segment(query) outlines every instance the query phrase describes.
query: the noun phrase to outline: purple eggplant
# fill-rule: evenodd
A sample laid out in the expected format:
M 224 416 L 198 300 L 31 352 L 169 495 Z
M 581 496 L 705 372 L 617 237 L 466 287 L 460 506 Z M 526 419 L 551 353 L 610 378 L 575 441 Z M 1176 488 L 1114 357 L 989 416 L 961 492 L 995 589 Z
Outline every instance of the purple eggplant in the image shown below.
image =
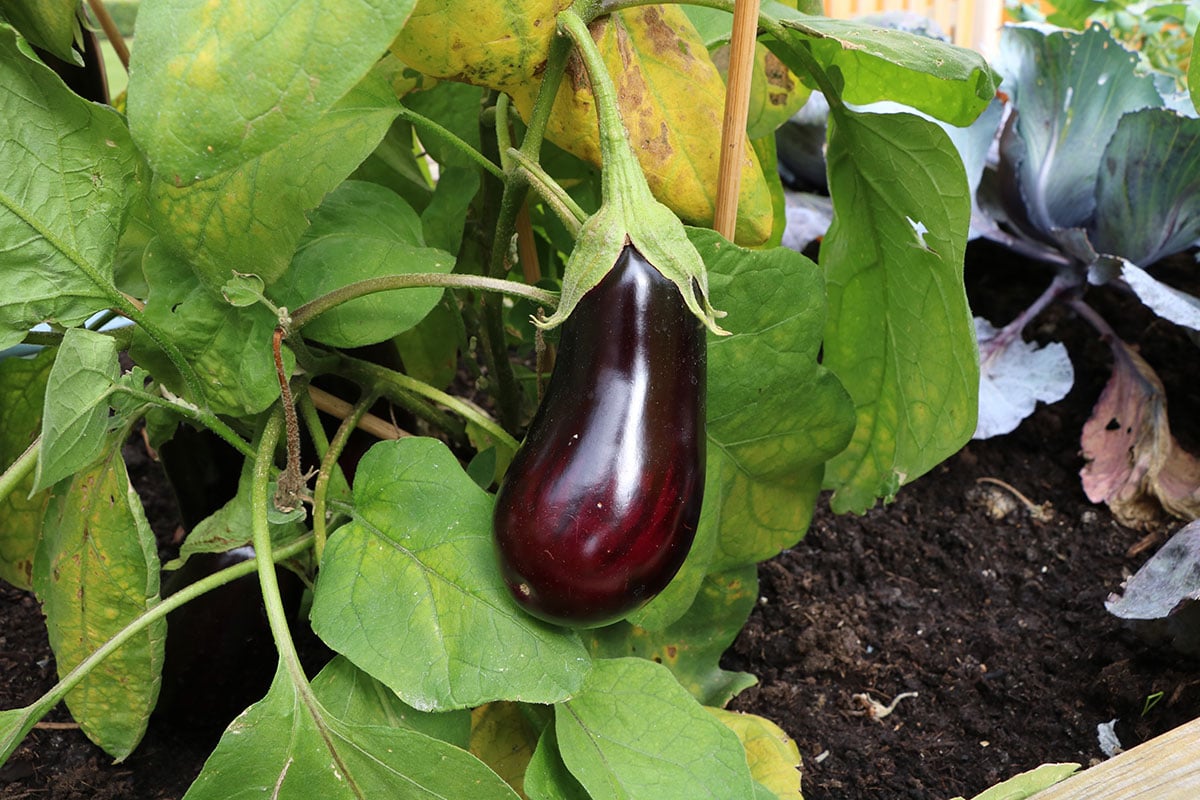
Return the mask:
M 690 549 L 700 515 L 705 475 L 706 331 L 702 322 L 687 309 L 679 289 L 628 244 L 607 276 L 584 295 L 563 326 L 556 363 L 543 400 L 497 494 L 494 513 L 495 540 L 504 579 L 519 604 L 536 617 L 561 625 L 591 627 L 616 621 L 650 600 L 673 579 Z

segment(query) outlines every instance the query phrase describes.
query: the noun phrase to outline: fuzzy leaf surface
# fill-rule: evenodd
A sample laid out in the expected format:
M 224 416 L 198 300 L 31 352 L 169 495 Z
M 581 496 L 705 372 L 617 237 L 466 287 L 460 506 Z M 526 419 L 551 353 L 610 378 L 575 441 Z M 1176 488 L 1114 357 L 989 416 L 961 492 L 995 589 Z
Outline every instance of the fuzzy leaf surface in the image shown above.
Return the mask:
M 496 562 L 491 535 L 492 498 L 471 480 L 442 442 L 417 437 L 374 445 L 359 464 L 354 487 L 355 519 L 332 535 L 324 555 L 312 610 L 313 629 L 329 645 L 396 692 L 407 703 L 421 710 L 446 710 L 469 707 L 500 698 L 548 703 L 562 701 L 579 688 L 590 662 L 577 634 L 539 622 L 523 612 L 510 597 Z
M 45 349 L 33 359 L 13 358 L 0 359 L 0 470 L 7 468 L 31 445 L 41 431 L 46 383 L 55 359 L 55 349 Z M 32 495 L 35 474 L 30 473 L 5 497 L 0 498 L 0 578 L 19 588 L 27 590 L 32 588 L 32 565 L 50 492 L 42 491 Z
M 448 273 L 454 268 L 454 256 L 444 251 L 424 246 L 421 219 L 395 192 L 376 184 L 348 180 L 332 192 L 316 212 L 292 261 L 288 280 L 277 284 L 270 293 L 277 304 L 292 309 L 350 283 L 389 275 L 413 273 Z M 419 323 L 441 299 L 444 290 L 430 287 L 395 290 L 360 297 L 329 310 L 304 327 L 305 337 L 336 347 L 358 347 L 387 340 Z
M 130 128 L 154 170 L 176 186 L 188 185 L 243 166 L 312 127 L 368 73 L 385 52 L 413 8 L 414 0 L 267 0 L 212 3 L 201 0 L 167 0 L 140 8 L 128 92 Z M 295 162 L 303 173 L 318 165 L 315 159 Z
M 564 763 L 594 800 L 652 797 L 662 800 L 753 800 L 755 793 L 744 750 L 736 734 L 707 713 L 663 666 L 639 657 L 597 660 L 580 693 L 555 708 L 555 731 Z
M 0 351 L 19 342 L 31 326 L 50 319 L 67 326 L 77 324 L 111 301 L 106 290 L 113 282 L 113 256 L 139 180 L 138 159 L 122 117 L 110 108 L 85 101 L 70 91 L 50 69 L 36 60 L 12 28 L 0 22 L 0 107 L 5 124 L 0 133 L 0 274 L 4 275 L 5 292 L 0 297 Z
M 156 542 L 136 493 L 131 486 L 118 446 L 112 446 L 104 460 L 54 489 L 34 563 L 33 586 L 43 608 L 60 678 L 129 623 L 159 602 L 159 567 Z M 99 664 L 66 697 L 66 705 L 86 736 L 119 761 L 127 757 L 140 742 L 158 694 L 167 624 L 160 619 Z
M 861 114 L 835 109 L 830 115 L 829 171 L 835 218 L 821 248 L 829 304 L 823 363 L 841 379 L 857 406 L 857 426 L 849 446 L 826 465 L 825 486 L 836 490 L 831 502 L 836 512 L 867 510 L 881 497 L 891 498 L 902 484 L 915 479 L 961 447 L 975 431 L 978 405 L 979 366 L 972 319 L 963 285 L 962 268 L 971 207 L 964 165 L 943 131 L 933 123 L 911 114 Z
M 185 795 L 185 800 L 247 800 L 268 797 L 278 800 L 362 800 L 367 797 L 400 800 L 442 800 L 446 798 L 478 798 L 482 800 L 516 800 L 517 796 L 496 775 L 466 751 L 409 728 L 357 724 L 337 718 L 325 704 L 322 681 L 315 682 L 312 695 L 302 694 L 281 666 L 266 697 L 245 711 L 231 723 L 197 779 Z

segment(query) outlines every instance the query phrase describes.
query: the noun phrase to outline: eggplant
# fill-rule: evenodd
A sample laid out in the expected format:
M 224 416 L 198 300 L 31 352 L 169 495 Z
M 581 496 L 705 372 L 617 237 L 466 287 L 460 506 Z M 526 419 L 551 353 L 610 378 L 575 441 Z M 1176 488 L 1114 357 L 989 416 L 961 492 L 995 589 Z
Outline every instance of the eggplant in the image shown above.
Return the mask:
M 561 625 L 588 628 L 616 621 L 650 600 L 674 578 L 689 551 L 700 516 L 705 474 L 706 333 L 703 323 L 686 307 L 680 290 L 630 245 L 626 245 L 609 274 L 583 296 L 563 325 L 557 359 L 541 403 L 497 493 L 493 519 L 495 545 L 506 584 L 520 606 L 538 618 Z

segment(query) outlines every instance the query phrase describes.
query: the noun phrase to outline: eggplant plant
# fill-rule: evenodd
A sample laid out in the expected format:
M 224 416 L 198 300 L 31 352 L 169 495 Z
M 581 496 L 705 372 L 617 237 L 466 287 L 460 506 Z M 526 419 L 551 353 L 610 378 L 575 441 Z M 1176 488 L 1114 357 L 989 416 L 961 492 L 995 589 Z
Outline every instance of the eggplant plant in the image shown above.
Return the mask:
M 277 797 L 668 798 L 746 800 L 797 795 L 799 753 L 772 722 L 722 708 L 755 677 L 723 670 L 719 661 L 757 602 L 756 564 L 801 540 L 823 489 L 838 512 L 868 509 L 957 450 L 976 427 L 978 365 L 961 273 L 971 207 L 966 174 L 947 134 L 925 116 L 864 114 L 860 106 L 891 99 L 951 125 L 968 125 L 994 97 L 995 75 L 974 52 L 819 14 L 815 4 L 763 4 L 733 240 L 712 231 L 724 90 L 720 51 L 730 40 L 732 2 L 679 6 L 615 2 L 412 0 L 369 6 L 310 0 L 284 4 L 147 0 L 138 7 L 127 85 L 106 103 L 81 98 L 33 48 L 74 64 L 83 11 L 76 0 L 6 3 L 0 11 L 0 409 L 0 578 L 34 593 L 44 612 L 60 681 L 29 706 L 0 711 L 0 762 L 60 700 L 95 745 L 119 761 L 138 747 L 158 700 L 165 644 L 193 634 L 178 609 L 246 576 L 256 576 L 276 658 L 270 689 L 231 721 L 186 798 Z M 816 88 L 830 104 L 828 181 L 836 214 L 818 265 L 780 244 L 784 214 L 773 133 Z M 165 566 L 120 449 L 136 430 L 154 448 L 206 436 L 221 448 L 188 450 L 193 469 L 223 474 L 227 485 Z M 163 593 L 163 569 L 186 577 L 190 557 L 253 551 L 253 556 Z M 301 624 L 334 654 L 315 676 L 306 672 L 291 632 Z M 276 563 L 303 579 L 307 598 L 284 604 Z M 587 457 L 540 456 L 567 445 L 578 432 Z M 181 489 L 210 484 L 171 470 Z M 555 537 L 578 522 L 595 536 Z M 379 440 L 352 449 L 360 429 Z M 189 692 L 172 677 L 173 705 Z

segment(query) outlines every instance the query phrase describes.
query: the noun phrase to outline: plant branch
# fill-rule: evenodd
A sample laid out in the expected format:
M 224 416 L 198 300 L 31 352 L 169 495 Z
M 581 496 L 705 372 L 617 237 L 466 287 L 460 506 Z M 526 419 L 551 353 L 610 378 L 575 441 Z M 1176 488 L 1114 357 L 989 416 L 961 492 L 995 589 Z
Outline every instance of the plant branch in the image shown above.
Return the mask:
M 40 434 L 14 462 L 5 469 L 0 475 L 0 501 L 8 497 L 16 488 L 18 484 L 34 470 L 39 455 L 42 438 Z
M 1079 278 L 1068 273 L 1060 272 L 1054 278 L 1049 285 L 1034 302 L 1014 319 L 997 332 L 987 345 L 990 351 L 984 359 L 985 365 L 1020 337 L 1025 327 L 1049 305 L 1063 295 L 1079 287 Z
M 541 166 L 520 150 L 510 149 L 507 156 L 515 163 L 518 173 L 528 186 L 532 187 L 537 193 L 551 208 L 569 230 L 573 236 L 577 236 L 582 224 L 587 218 L 587 214 L 565 190 L 561 185 L 545 172 Z
M 302 305 L 291 313 L 290 331 L 295 332 L 325 312 L 346 302 L 378 292 L 409 288 L 430 287 L 491 291 L 522 297 L 553 306 L 557 306 L 557 295 L 542 289 L 515 282 L 482 276 L 453 273 L 412 273 L 377 277 L 349 284 Z
M 341 356 L 342 373 L 365 386 L 378 386 L 385 395 L 391 389 L 420 396 L 445 407 L 482 429 L 501 445 L 515 452 L 519 443 L 501 426 L 482 409 L 469 401 L 451 395 L 406 375 L 375 364 L 346 356 Z
M 400 118 L 411 123 L 415 128 L 429 131 L 461 153 L 465 155 L 483 169 L 497 178 L 503 180 L 504 176 L 503 170 L 486 157 L 478 150 L 456 134 L 438 123 L 406 107 L 401 104 Z
M 351 433 L 377 399 L 379 395 L 378 391 L 366 391 L 344 418 L 322 459 L 313 495 L 313 532 L 315 539 L 315 553 L 318 563 L 322 557 L 326 540 L 326 500 L 330 481 L 334 473 L 338 468 L 338 460 L 345 448 Z

